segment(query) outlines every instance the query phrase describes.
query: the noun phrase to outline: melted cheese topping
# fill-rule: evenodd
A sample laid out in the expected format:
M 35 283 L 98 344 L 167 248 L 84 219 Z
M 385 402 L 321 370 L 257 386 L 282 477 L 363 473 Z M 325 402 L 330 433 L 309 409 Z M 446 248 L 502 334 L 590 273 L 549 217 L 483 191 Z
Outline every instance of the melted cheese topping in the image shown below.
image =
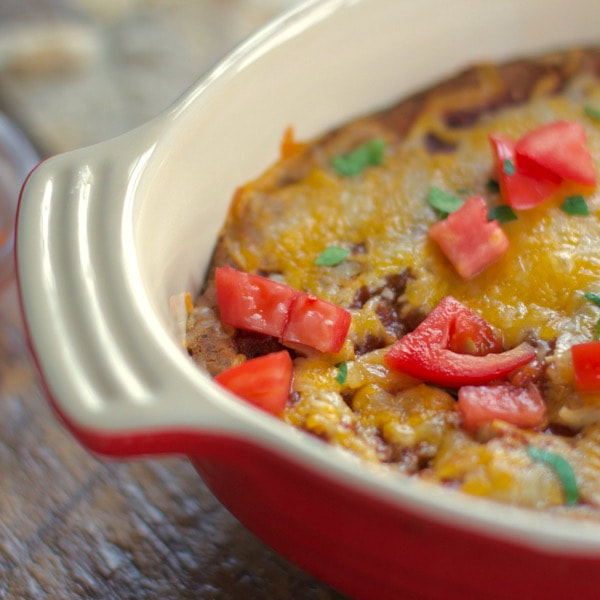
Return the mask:
M 533 209 L 519 212 L 517 221 L 502 224 L 511 246 L 501 259 L 470 281 L 462 280 L 426 232 L 439 218 L 425 200 L 432 185 L 462 197 L 483 195 L 491 206 L 502 203 L 500 196 L 487 188 L 493 162 L 488 135 L 497 131 L 516 139 L 539 124 L 561 119 L 581 122 L 587 132 L 589 149 L 596 163 L 600 165 L 600 123 L 584 115 L 584 105 L 600 106 L 600 89 L 595 80 L 583 75 L 573 80 L 560 96 L 534 97 L 528 103 L 484 114 L 472 128 L 446 129 L 442 116 L 449 107 L 464 106 L 466 91 L 437 97 L 423 109 L 404 141 L 388 145 L 383 164 L 353 177 L 337 176 L 323 156 L 302 179 L 282 187 L 262 185 L 274 172 L 244 187 L 236 196 L 223 235 L 226 248 L 241 269 L 251 272 L 265 271 L 299 290 L 307 291 L 346 308 L 352 306 L 361 289 L 382 289 L 388 276 L 409 271 L 410 275 L 402 299 L 404 310 L 414 307 L 427 314 L 447 295 L 452 294 L 504 334 L 505 347 L 514 347 L 529 335 L 557 343 L 547 371 L 552 385 L 544 394 L 556 413 L 564 405 L 563 416 L 579 405 L 600 405 L 599 396 L 580 397 L 574 392 L 570 345 L 591 340 L 599 309 L 582 297 L 586 291 L 600 293 L 600 191 L 563 183 L 555 197 Z M 381 322 L 373 299 L 352 310 L 353 319 L 349 337 L 337 355 L 317 354 L 295 359 L 294 400 L 283 417 L 290 423 L 373 461 L 393 463 L 400 470 L 457 486 L 467 492 L 534 507 L 562 504 L 561 488 L 555 474 L 545 466 L 532 463 L 525 445 L 543 434 L 501 436 L 486 444 L 461 431 L 452 395 L 387 369 L 383 360 L 386 348 L 357 356 L 354 347 L 372 336 L 390 345 L 395 339 Z M 569 455 L 577 472 L 594 471 L 584 495 L 593 504 L 600 496 L 600 478 L 580 448 L 576 453 L 566 441 L 561 450 Z M 350 257 L 335 267 L 316 266 L 314 260 L 329 244 L 350 249 Z M 591 214 L 574 217 L 559 210 L 564 197 L 583 193 Z M 423 136 L 431 131 L 457 145 L 453 152 L 432 154 L 424 148 Z M 348 361 L 348 377 L 342 385 L 336 381 L 339 361 Z M 495 93 L 494 70 L 489 69 L 490 98 Z
M 504 256 L 471 281 L 462 280 L 426 232 L 439 218 L 426 201 L 427 193 L 433 185 L 462 196 L 484 195 L 492 205 L 502 202 L 485 188 L 492 171 L 492 156 L 487 135 L 498 131 L 517 138 L 540 123 L 561 119 L 582 121 L 588 136 L 588 146 L 596 162 L 600 165 L 600 124 L 584 117 L 577 85 L 570 95 L 537 99 L 528 104 L 486 116 L 476 127 L 444 133 L 459 145 L 454 153 L 430 154 L 422 146 L 423 131 L 432 130 L 431 114 L 424 114 L 401 146 L 389 149 L 383 166 L 366 169 L 360 177 L 340 178 L 327 168 L 316 168 L 300 182 L 274 191 L 267 198 L 261 193 L 244 195 L 236 214 L 244 223 L 235 227 L 235 239 L 227 238 L 229 248 L 242 269 L 255 272 L 259 268 L 280 272 L 289 286 L 308 291 L 343 306 L 349 306 L 360 287 L 377 287 L 385 276 L 409 268 L 414 277 L 409 283 L 405 296 L 412 305 L 431 310 L 449 293 L 473 309 L 504 333 L 506 345 L 515 346 L 530 330 L 543 339 L 552 339 L 567 330 L 589 337 L 596 313 L 582 297 L 586 291 L 600 291 L 600 192 L 563 184 L 555 198 L 534 209 L 519 212 L 519 220 L 502 225 L 511 245 Z M 365 254 L 356 254 L 337 268 L 315 266 L 314 259 L 328 244 L 349 247 L 359 244 L 366 246 Z M 584 192 L 591 216 L 574 218 L 558 208 L 566 195 Z

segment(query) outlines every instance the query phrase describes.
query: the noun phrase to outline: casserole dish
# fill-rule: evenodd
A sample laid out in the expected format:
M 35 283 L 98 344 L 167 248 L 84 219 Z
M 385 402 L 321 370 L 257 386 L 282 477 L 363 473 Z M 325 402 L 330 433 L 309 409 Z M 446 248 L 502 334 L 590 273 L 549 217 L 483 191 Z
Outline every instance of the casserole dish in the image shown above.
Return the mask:
M 594 523 L 570 521 L 468 497 L 416 480 L 392 477 L 259 412 L 219 388 L 194 366 L 183 349 L 177 298 L 183 290 L 198 290 L 234 189 L 274 160 L 282 130 L 292 123 L 300 139 L 307 139 L 357 116 L 385 106 L 472 63 L 595 43 L 600 6 L 594 0 L 485 2 L 426 0 L 328 0 L 306 3 L 280 18 L 242 45 L 160 117 L 123 137 L 48 160 L 34 171 L 25 184 L 18 213 L 16 255 L 21 301 L 31 347 L 51 403 L 76 437 L 95 454 L 117 457 L 175 453 L 189 456 L 208 485 L 228 509 L 261 538 L 291 560 L 342 591 L 358 598 L 437 597 L 591 596 L 600 581 L 600 527 Z

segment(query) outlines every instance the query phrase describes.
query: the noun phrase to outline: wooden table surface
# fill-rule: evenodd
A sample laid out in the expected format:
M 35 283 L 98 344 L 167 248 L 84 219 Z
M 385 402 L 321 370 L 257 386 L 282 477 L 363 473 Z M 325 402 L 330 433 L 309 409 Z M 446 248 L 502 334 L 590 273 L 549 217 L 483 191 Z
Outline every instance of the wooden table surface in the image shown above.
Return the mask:
M 0 598 L 14 599 L 41 598 L 149 598 L 250 599 L 257 598 L 334 600 L 343 597 L 269 550 L 220 505 L 185 459 L 140 460 L 131 462 L 102 462 L 85 452 L 56 419 L 39 388 L 22 333 L 13 282 L 0 298 Z
M 268 549 L 221 506 L 185 459 L 142 460 L 126 463 L 100 462 L 83 450 L 55 418 L 41 392 L 28 357 L 17 306 L 14 281 L 0 293 L 0 598 L 149 598 L 337 599 L 342 597 Z M 236 42 L 294 0 L 76 0 L 0 0 L 0 109 L 25 131 L 43 156 L 100 141 L 138 125 L 164 108 Z

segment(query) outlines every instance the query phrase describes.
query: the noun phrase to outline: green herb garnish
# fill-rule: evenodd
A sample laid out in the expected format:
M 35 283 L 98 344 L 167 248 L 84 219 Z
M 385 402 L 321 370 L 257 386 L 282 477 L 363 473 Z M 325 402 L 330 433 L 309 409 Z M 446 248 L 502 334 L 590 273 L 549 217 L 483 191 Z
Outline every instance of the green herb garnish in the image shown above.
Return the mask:
M 341 361 L 343 362 L 338 363 L 335 365 L 338 369 L 338 373 L 335 379 L 341 386 L 345 383 L 347 376 L 347 365 L 346 361 Z
M 515 174 L 515 167 L 513 163 L 510 159 L 505 159 L 503 162 L 503 172 L 508 175 L 510 176 Z
M 493 193 L 498 193 L 500 190 L 500 186 L 497 180 L 490 178 L 486 183 L 487 190 Z
M 579 195 L 574 195 L 566 198 L 563 203 L 560 207 L 562 211 L 568 214 L 573 215 L 579 215 L 583 216 L 589 214 L 588 206 L 583 196 Z
M 600 306 L 600 295 L 596 294 L 592 292 L 587 292 L 584 294 L 584 298 L 592 302 L 598 306 Z
M 600 121 L 600 109 L 592 107 L 593 106 L 586 106 L 585 108 L 584 106 L 584 111 L 587 116 L 595 120 Z
M 435 186 L 430 189 L 427 198 L 428 203 L 433 207 L 446 215 L 456 211 L 464 204 L 464 200 L 459 198 L 448 192 L 446 192 Z
M 565 502 L 569 506 L 573 506 L 578 502 L 579 494 L 576 480 L 574 472 L 570 464 L 565 458 L 558 454 L 533 446 L 528 446 L 527 450 L 529 455 L 533 460 L 547 464 L 552 467 L 561 481 Z
M 596 305 L 600 307 L 600 295 L 596 294 L 592 292 L 587 292 L 584 294 L 584 298 L 590 301 Z M 600 341 L 600 320 L 599 318 L 595 325 L 594 333 L 593 337 L 594 341 Z
M 467 188 L 461 188 L 457 190 L 457 194 L 458 193 L 462 195 L 466 195 L 470 194 L 470 190 Z
M 519 220 L 516 214 L 510 206 L 506 205 L 499 205 L 492 207 L 488 210 L 488 220 L 496 220 L 500 223 L 504 223 L 512 221 Z
M 350 176 L 360 174 L 362 170 L 368 166 L 372 166 L 381 164 L 383 160 L 385 148 L 385 141 L 381 138 L 375 138 L 360 146 L 351 152 L 337 156 L 331 159 L 331 164 L 337 173 L 344 176 Z
M 349 250 L 333 246 L 329 246 L 315 259 L 314 264 L 322 266 L 333 266 L 337 265 L 347 258 L 350 253 Z

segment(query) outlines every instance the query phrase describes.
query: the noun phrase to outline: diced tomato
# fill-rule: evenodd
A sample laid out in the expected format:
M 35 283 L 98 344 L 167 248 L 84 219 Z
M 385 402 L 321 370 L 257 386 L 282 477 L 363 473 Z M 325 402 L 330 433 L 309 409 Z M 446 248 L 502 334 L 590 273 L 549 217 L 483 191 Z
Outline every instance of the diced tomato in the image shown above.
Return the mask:
M 600 341 L 595 341 L 573 345 L 571 351 L 575 376 L 575 385 L 578 390 L 584 392 L 595 392 L 600 391 Z
M 484 332 L 481 336 L 485 338 L 490 325 L 451 296 L 447 296 L 440 303 L 416 329 L 396 342 L 386 356 L 385 361 L 389 368 L 404 372 L 420 380 L 448 387 L 483 384 L 506 375 L 514 369 L 531 361 L 536 355 L 535 349 L 525 342 L 508 351 L 477 356 L 455 352 L 449 347 L 452 334 L 456 331 L 456 322 L 472 320 L 471 331 L 476 331 L 476 323 L 481 322 L 485 325 Z
M 390 368 L 403 372 L 423 381 L 447 387 L 457 387 L 483 384 L 505 376 L 514 369 L 530 361 L 536 353 L 528 344 L 523 343 L 513 349 L 499 353 L 490 353 L 484 356 L 478 356 L 456 353 L 444 348 L 430 348 L 421 340 L 405 340 L 406 336 L 397 342 L 386 357 L 386 362 Z
M 231 368 L 218 375 L 215 380 L 230 391 L 252 404 L 274 415 L 280 415 L 284 410 L 289 396 L 293 372 L 292 361 L 288 352 L 283 350 L 246 361 L 240 365 Z
M 296 343 L 315 348 L 322 352 L 338 352 L 344 343 L 351 321 L 351 315 L 345 310 L 335 305 L 308 294 L 300 294 L 293 302 L 289 312 L 289 317 L 281 337 L 283 343 Z
M 568 121 L 556 121 L 534 129 L 522 137 L 515 146 L 516 162 L 519 167 L 531 171 L 541 173 L 552 173 L 561 178 L 586 185 L 592 186 L 596 184 L 596 175 L 593 160 L 586 146 L 586 134 L 581 124 Z
M 446 219 L 435 224 L 429 230 L 430 237 L 435 240 L 461 277 L 471 279 L 499 258 L 508 249 L 509 241 L 497 221 L 488 221 L 488 212 L 484 198 L 474 197 L 468 200 L 456 211 L 450 214 Z
M 458 313 L 454 320 L 448 343 L 448 349 L 459 354 L 470 354 L 480 356 L 493 352 L 498 352 L 502 351 L 502 339 L 482 317 L 467 309 L 464 312 Z
M 502 197 L 506 203 L 516 210 L 522 210 L 532 208 L 547 200 L 555 194 L 560 184 L 560 178 L 551 173 L 542 173 L 539 169 L 534 173 L 530 164 L 528 170 L 520 170 L 515 162 L 515 144 L 513 140 L 502 135 L 496 134 L 489 136 L 495 159 L 494 169 L 499 183 Z M 506 172 L 505 163 L 508 159 L 516 170 L 512 174 Z
M 512 141 L 513 147 L 513 162 L 518 173 L 523 178 L 533 179 L 537 181 L 541 181 L 545 180 L 555 184 L 558 187 L 563 180 L 563 178 L 559 176 L 552 171 L 535 162 L 525 155 L 517 156 L 515 148 L 516 144 Z
M 516 142 L 502 135 L 490 135 L 489 139 L 493 149 L 495 160 L 495 170 L 500 186 L 503 199 L 515 209 L 520 210 L 532 208 L 553 196 L 563 180 L 568 180 L 586 185 L 596 185 L 596 175 L 593 160 L 585 144 L 586 138 L 584 128 L 578 123 L 566 121 L 556 121 L 537 128 L 529 132 Z M 507 160 L 511 168 L 506 168 Z
M 546 405 L 536 385 L 530 384 L 526 387 L 519 387 L 509 384 L 501 384 L 494 386 L 464 386 L 459 389 L 457 407 L 461 414 L 464 429 L 472 430 L 495 419 L 499 419 L 520 427 L 534 428 L 543 423 L 546 410 Z
M 227 325 L 273 336 L 280 337 L 286 322 L 291 304 L 300 293 L 289 286 L 260 276 L 241 272 L 229 266 L 216 268 L 216 284 L 217 298 L 222 322 Z
M 325 352 L 339 352 L 347 335 L 352 316 L 346 310 L 316 297 L 294 289 L 287 285 L 256 275 L 241 272 L 229 266 L 216 268 L 216 285 L 218 305 L 223 323 L 235 327 L 280 338 L 283 343 L 299 344 Z

